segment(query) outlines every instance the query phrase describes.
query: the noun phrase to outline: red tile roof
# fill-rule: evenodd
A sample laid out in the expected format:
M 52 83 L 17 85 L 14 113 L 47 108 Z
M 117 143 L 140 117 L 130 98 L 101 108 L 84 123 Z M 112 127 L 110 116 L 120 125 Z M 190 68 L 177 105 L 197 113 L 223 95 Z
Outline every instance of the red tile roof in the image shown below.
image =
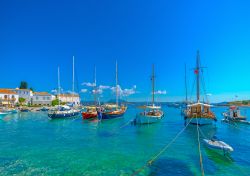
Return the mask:
M 16 94 L 14 95 L 18 94 L 10 89 L 0 89 L 0 94 Z

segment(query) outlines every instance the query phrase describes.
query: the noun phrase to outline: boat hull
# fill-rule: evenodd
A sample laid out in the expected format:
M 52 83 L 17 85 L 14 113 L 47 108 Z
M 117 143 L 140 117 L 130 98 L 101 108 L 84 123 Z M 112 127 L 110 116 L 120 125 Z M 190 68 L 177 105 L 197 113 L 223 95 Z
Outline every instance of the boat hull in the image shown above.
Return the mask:
M 103 112 L 105 113 L 100 112 L 96 113 L 98 114 L 98 119 L 101 120 L 113 119 L 123 117 L 125 113 L 126 112 L 116 113 L 118 114 L 107 113 Z
M 210 140 L 204 139 L 203 140 L 204 144 L 209 148 L 218 152 L 222 152 L 223 154 L 230 153 L 234 151 L 232 147 L 222 141 L 216 141 L 221 145 L 214 145 L 210 143 Z
M 14 110 L 5 110 L 4 113 L 10 114 L 14 114 L 18 112 L 16 109 L 12 109 Z
M 197 124 L 201 126 L 206 125 L 210 125 L 214 124 L 216 120 L 214 119 L 201 117 L 189 118 L 185 117 L 185 121 L 187 125 L 188 124 L 197 125 Z
M 0 112 L 0 116 L 4 116 L 9 114 L 8 113 L 2 112 Z
M 91 113 L 83 112 L 82 114 L 82 118 L 85 119 L 89 119 L 96 118 L 97 117 L 97 113 Z
M 136 124 L 148 124 L 157 123 L 161 121 L 164 116 L 165 115 L 158 116 L 160 117 L 152 116 L 147 116 L 138 114 L 135 119 L 134 122 Z
M 59 113 L 61 114 L 55 113 L 50 113 L 48 114 L 49 118 L 54 119 L 62 119 L 75 117 L 80 115 L 80 112 L 74 112 L 70 113 Z

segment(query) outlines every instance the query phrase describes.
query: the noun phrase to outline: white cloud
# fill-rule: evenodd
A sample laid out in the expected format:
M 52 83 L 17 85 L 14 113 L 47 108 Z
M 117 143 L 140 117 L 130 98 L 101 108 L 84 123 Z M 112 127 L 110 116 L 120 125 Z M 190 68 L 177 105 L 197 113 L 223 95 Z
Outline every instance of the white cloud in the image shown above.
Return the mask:
M 100 89 L 92 90 L 93 95 L 94 94 L 102 94 L 103 92 L 103 90 L 99 88 Z
M 95 83 L 85 82 L 81 84 L 84 86 L 91 87 L 93 87 L 95 86 Z
M 57 94 L 58 91 L 55 89 L 53 90 L 51 90 L 52 95 L 53 94 Z
M 156 93 L 154 94 L 162 95 L 166 95 L 167 93 L 167 91 L 165 90 L 159 90 L 154 92 Z
M 81 93 L 85 93 L 89 91 L 86 89 L 81 89 Z
M 50 91 L 52 92 L 51 93 L 56 95 L 57 93 L 58 95 L 58 89 L 54 89 Z M 64 91 L 61 87 L 60 92 L 60 93 L 64 93 Z
M 135 84 L 132 88 L 128 89 L 124 89 L 124 90 L 119 86 L 121 85 L 116 86 L 118 87 L 118 95 L 123 96 L 128 96 L 132 95 L 136 93 L 136 86 Z M 116 87 L 112 87 L 110 88 L 113 93 L 116 93 Z
M 110 86 L 101 85 L 100 84 L 99 89 L 105 90 L 103 89 L 110 89 Z

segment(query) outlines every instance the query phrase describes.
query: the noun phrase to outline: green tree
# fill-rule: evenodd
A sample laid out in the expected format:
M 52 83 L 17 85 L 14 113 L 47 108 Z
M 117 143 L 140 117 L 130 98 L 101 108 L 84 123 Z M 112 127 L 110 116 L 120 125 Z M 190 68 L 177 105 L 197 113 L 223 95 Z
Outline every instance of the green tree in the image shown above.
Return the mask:
M 34 92 L 34 90 L 31 86 L 30 89 L 30 91 Z
M 248 105 L 249 102 L 247 101 L 242 101 L 243 106 L 244 105 Z
M 19 102 L 22 106 L 23 104 L 26 100 L 26 99 L 21 97 L 19 98 Z
M 28 89 L 28 83 L 25 81 L 21 81 L 20 86 L 19 88 L 22 89 Z
M 59 101 L 60 100 L 56 99 L 52 101 L 52 106 L 54 106 L 59 105 Z

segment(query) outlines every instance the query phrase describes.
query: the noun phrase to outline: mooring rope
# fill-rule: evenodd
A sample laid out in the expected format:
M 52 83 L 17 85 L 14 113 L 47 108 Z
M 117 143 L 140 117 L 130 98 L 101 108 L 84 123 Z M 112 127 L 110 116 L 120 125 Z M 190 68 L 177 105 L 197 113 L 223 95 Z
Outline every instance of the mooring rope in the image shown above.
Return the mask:
M 204 176 L 205 176 L 203 164 L 203 160 L 201 151 L 200 138 L 200 133 L 198 123 L 198 119 L 196 116 L 197 126 L 197 134 L 198 148 L 199 155 L 200 159 L 200 163 L 201 175 Z
M 151 159 L 143 166 L 135 171 L 132 175 L 133 176 L 137 175 L 141 172 L 148 166 L 152 165 L 154 161 L 168 149 L 177 139 L 186 129 L 191 122 L 191 120 L 194 118 L 191 118 L 191 119 L 185 127 L 178 133 L 177 134 L 162 150 Z
M 129 121 L 118 127 L 112 130 L 110 134 L 113 135 L 119 131 L 121 129 L 129 125 L 130 123 L 131 125 L 132 120 L 129 120 Z

